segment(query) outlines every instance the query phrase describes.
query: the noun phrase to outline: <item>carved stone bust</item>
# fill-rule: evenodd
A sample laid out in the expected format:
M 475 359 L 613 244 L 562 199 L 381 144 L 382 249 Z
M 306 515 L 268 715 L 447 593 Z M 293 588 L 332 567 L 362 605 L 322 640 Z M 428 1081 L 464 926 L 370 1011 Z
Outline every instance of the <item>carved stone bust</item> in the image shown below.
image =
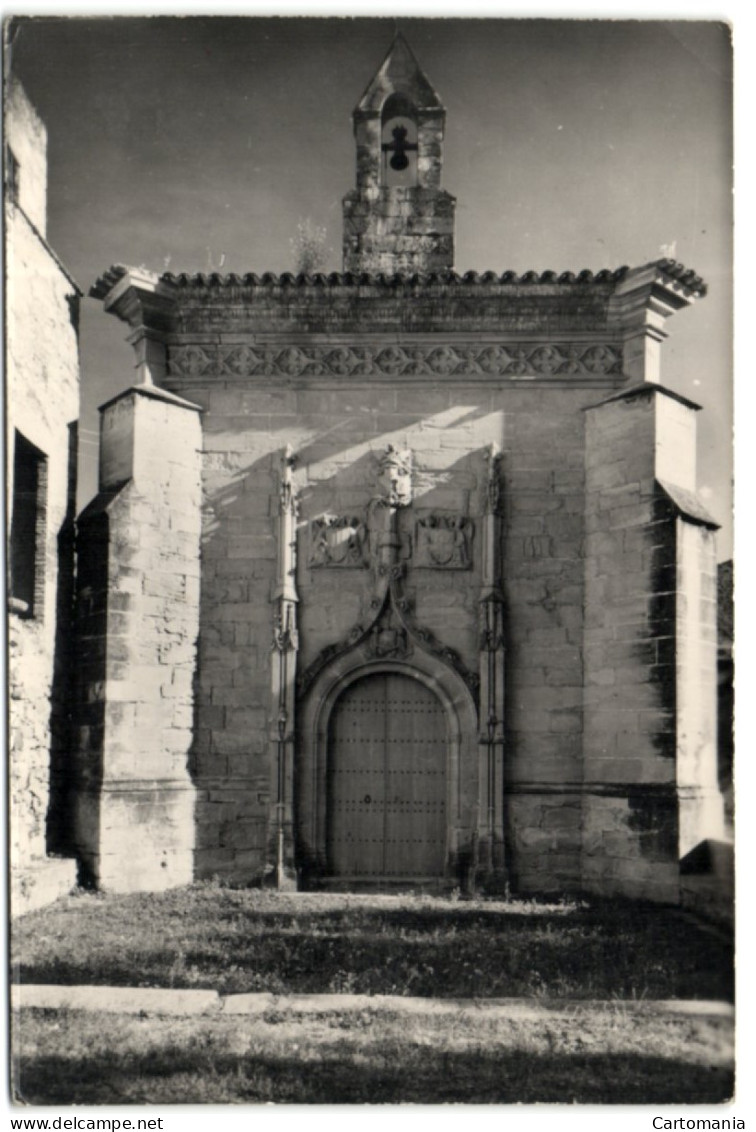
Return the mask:
M 383 490 L 385 500 L 391 507 L 405 507 L 410 505 L 412 501 L 412 452 L 408 449 L 397 449 L 390 443 L 381 458 L 379 480 Z

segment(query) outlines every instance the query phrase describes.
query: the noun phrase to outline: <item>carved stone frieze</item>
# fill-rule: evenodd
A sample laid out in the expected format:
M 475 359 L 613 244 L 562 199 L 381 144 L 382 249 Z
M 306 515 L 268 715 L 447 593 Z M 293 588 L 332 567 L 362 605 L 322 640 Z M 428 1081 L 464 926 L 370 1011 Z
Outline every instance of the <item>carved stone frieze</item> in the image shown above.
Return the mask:
M 465 516 L 457 514 L 433 512 L 418 518 L 415 527 L 415 543 L 413 561 L 413 566 L 438 569 L 470 569 L 472 562 L 472 542 L 474 531 L 473 521 Z
M 368 532 L 365 523 L 357 517 L 323 516 L 312 521 L 310 527 L 310 549 L 308 564 L 310 568 L 330 567 L 341 568 L 365 568 L 369 565 L 368 554 Z
M 408 376 L 555 377 L 566 376 L 600 377 L 622 373 L 622 351 L 619 345 L 604 343 L 510 343 L 479 345 L 470 343 L 405 345 L 333 346 L 267 345 L 190 343 L 170 346 L 168 356 L 169 375 L 178 377 L 219 376 L 238 377 L 261 376 L 334 376 L 343 377 L 379 374 L 389 377 Z

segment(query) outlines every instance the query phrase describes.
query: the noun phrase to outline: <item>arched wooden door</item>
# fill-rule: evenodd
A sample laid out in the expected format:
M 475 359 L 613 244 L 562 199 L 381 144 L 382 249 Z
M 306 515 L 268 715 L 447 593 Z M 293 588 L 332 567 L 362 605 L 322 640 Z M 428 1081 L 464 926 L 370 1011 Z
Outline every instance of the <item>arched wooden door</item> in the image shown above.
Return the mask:
M 443 877 L 446 853 L 448 729 L 444 707 L 433 691 L 417 680 L 397 672 L 381 672 L 358 679 L 341 694 L 331 714 L 327 763 L 327 797 L 326 850 L 329 873 L 335 877 L 371 880 Z

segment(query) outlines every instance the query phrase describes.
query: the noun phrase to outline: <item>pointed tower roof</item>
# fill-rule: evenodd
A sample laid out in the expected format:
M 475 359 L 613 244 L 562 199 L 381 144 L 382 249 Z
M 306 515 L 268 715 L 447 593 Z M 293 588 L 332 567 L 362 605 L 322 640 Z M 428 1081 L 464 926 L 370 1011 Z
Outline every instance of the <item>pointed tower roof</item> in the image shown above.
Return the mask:
M 356 108 L 354 113 L 372 114 L 379 113 L 386 98 L 393 93 L 400 93 L 406 95 L 418 110 L 444 110 L 438 95 L 423 72 L 411 49 L 401 33 L 397 32 L 391 47 L 374 77 L 368 85 Z

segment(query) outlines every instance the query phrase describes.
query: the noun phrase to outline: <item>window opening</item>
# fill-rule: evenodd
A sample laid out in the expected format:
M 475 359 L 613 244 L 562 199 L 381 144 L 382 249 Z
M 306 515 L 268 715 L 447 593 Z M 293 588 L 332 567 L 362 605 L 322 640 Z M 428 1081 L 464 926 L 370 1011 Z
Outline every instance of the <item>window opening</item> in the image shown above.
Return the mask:
M 41 615 L 44 596 L 44 557 L 46 526 L 47 462 L 44 454 L 16 430 L 14 449 L 13 489 L 10 542 L 10 594 L 16 611 L 29 617 Z

